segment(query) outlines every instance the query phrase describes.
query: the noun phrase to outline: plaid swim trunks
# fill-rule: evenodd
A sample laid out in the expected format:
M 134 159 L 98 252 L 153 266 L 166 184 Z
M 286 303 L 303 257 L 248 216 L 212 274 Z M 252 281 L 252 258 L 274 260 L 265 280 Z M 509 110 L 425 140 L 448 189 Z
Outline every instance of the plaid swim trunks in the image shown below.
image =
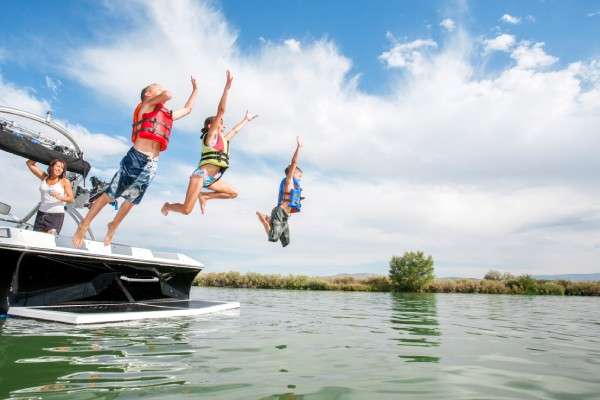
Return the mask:
M 272 211 L 270 219 L 270 224 L 271 228 L 269 232 L 268 239 L 269 241 L 274 242 L 281 241 L 282 246 L 285 247 L 290 243 L 290 235 L 289 231 L 288 220 L 289 216 L 282 207 L 276 206 Z
M 137 150 L 132 147 L 121 161 L 120 168 L 114 176 L 110 184 L 106 190 L 106 194 L 112 199 L 116 199 L 120 197 L 136 205 L 140 203 L 146 191 L 156 174 L 158 165 L 158 157 L 153 158 Z

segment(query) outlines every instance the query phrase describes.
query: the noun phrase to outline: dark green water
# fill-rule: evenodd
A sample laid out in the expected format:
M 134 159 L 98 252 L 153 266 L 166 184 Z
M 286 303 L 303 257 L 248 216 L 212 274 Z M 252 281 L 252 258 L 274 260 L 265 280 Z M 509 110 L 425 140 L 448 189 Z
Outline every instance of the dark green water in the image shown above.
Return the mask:
M 132 399 L 145 398 L 168 399 L 468 399 L 600 399 L 600 298 L 541 297 L 449 294 L 418 295 L 195 288 L 193 298 L 241 301 L 241 311 L 202 317 L 79 327 L 20 319 L 10 319 L 0 324 L 0 398 L 37 399 Z

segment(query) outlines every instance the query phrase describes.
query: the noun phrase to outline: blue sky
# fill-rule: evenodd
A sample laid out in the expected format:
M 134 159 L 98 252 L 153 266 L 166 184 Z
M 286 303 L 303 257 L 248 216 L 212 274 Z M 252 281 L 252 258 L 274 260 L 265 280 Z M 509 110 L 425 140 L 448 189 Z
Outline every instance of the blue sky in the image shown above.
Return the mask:
M 353 60 L 353 72 L 361 74 L 361 87 L 368 92 L 385 93 L 390 74 L 376 57 L 390 45 L 385 33 L 390 32 L 399 38 L 410 40 L 422 37 L 440 40 L 444 30 L 438 24 L 443 18 L 450 17 L 459 20 L 475 35 L 488 35 L 499 30 L 525 36 L 532 40 L 545 42 L 547 51 L 560 57 L 561 64 L 585 58 L 592 58 L 600 54 L 600 42 L 593 39 L 600 35 L 600 15 L 588 16 L 600 11 L 600 1 L 578 1 L 568 2 L 552 0 L 522 1 L 468 2 L 465 10 L 452 1 L 335 1 L 298 0 L 288 1 L 266 0 L 257 4 L 253 2 L 217 1 L 211 3 L 223 12 L 233 28 L 239 32 L 238 43 L 241 50 L 251 53 L 259 47 L 261 38 L 277 41 L 292 37 L 305 40 L 318 39 L 324 37 L 332 39 L 343 54 Z M 22 1 L 8 0 L 3 4 L 11 18 L 6 20 L 2 39 L 4 47 L 18 54 L 27 53 L 29 57 L 2 65 L 3 76 L 16 83 L 35 88 L 47 97 L 52 97 L 44 83 L 44 78 L 59 61 L 63 50 L 78 45 L 101 42 L 129 25 L 123 17 L 109 9 L 102 2 L 68 0 L 57 2 Z M 63 78 L 63 91 L 73 90 L 70 96 L 64 94 L 54 107 L 63 106 L 66 113 L 73 113 L 80 102 L 68 100 L 79 95 L 79 84 Z M 517 25 L 503 24 L 498 17 L 505 14 L 518 16 L 524 20 Z M 530 15 L 535 21 L 526 20 Z
M 211 269 L 293 273 L 385 272 L 388 256 L 421 248 L 435 257 L 440 276 L 480 276 L 491 267 L 514 272 L 596 272 L 600 236 L 595 235 L 599 217 L 594 172 L 598 162 L 593 150 L 598 143 L 600 47 L 600 1 L 402 1 L 314 1 L 208 2 L 187 0 L 174 3 L 130 1 L 120 5 L 117 1 L 3 2 L 6 19 L 0 39 L 0 102 L 6 105 L 34 107 L 37 112 L 49 106 L 57 117 L 81 131 L 97 174 L 109 179 L 126 147 L 131 114 L 140 88 L 149 81 L 165 82 L 174 92 L 173 108 L 183 103 L 189 91 L 189 73 L 200 79 L 200 99 L 192 116 L 176 126 L 176 139 L 161 159 L 160 173 L 145 201 L 119 233 L 118 241 L 181 250 L 202 259 Z M 237 200 L 213 205 L 208 216 L 161 218 L 155 212 L 162 201 L 182 198 L 189 174 L 198 158 L 198 131 L 201 120 L 215 108 L 226 67 L 237 74 L 226 122 L 231 127 L 247 107 L 261 115 L 234 143 L 236 166 L 226 176 L 242 193 Z M 294 135 L 304 134 L 307 144 L 303 160 L 309 197 L 304 214 L 292 221 L 293 247 L 283 250 L 265 242 L 252 211 L 268 211 L 272 205 L 276 181 L 292 150 Z M 14 181 L 31 181 L 32 188 L 10 200 L 20 202 L 35 195 L 35 184 L 25 172 Z M 8 166 L 19 168 L 19 161 L 2 155 Z M 102 225 L 111 218 L 108 209 L 97 223 Z M 343 201 L 335 198 L 343 190 Z

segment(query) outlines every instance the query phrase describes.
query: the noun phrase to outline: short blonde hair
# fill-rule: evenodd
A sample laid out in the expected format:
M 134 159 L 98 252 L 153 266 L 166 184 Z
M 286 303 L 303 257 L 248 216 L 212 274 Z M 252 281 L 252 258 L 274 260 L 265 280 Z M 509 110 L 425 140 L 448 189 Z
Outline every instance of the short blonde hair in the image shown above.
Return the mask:
M 153 86 L 157 85 L 157 83 L 153 83 L 143 88 L 140 95 L 141 101 L 144 101 L 145 95 L 148 90 Z

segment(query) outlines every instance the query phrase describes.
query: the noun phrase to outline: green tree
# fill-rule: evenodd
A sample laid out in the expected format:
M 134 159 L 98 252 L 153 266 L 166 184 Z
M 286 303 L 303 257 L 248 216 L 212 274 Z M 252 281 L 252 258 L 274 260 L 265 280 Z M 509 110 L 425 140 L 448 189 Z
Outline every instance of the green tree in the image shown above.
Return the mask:
M 425 256 L 423 252 L 407 252 L 401 257 L 393 256 L 389 262 L 390 267 L 389 276 L 395 289 L 400 291 L 421 292 L 426 286 L 432 282 L 434 278 L 433 271 L 433 260 L 431 256 Z
M 484 277 L 485 280 L 489 280 L 500 281 L 502 280 L 502 273 L 498 271 L 492 270 L 490 270 Z
M 502 273 L 498 271 L 494 270 L 490 270 L 484 277 L 483 279 L 485 280 L 506 281 L 515 279 L 515 276 L 509 273 Z

